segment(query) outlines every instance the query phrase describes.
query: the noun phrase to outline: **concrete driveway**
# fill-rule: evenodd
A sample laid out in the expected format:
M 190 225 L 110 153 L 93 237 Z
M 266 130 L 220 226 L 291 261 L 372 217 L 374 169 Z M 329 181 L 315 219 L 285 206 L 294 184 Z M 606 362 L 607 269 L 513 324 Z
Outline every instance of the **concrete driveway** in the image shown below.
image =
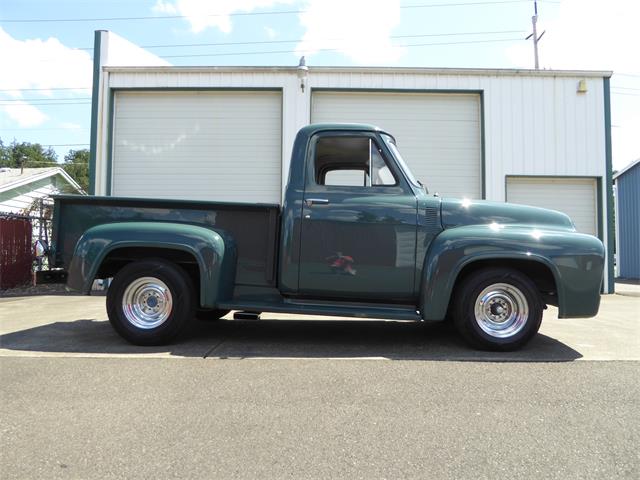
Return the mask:
M 164 347 L 137 347 L 128 344 L 113 332 L 107 320 L 104 297 L 62 296 L 21 297 L 0 299 L 0 355 L 19 356 L 166 357 L 247 358 L 352 358 L 438 360 L 515 361 L 630 360 L 640 360 L 640 286 L 621 285 L 620 294 L 603 296 L 599 316 L 588 319 L 557 319 L 557 310 L 552 306 L 545 312 L 540 334 L 523 350 L 510 353 L 481 352 L 470 350 L 449 327 L 441 324 L 417 324 L 409 322 L 392 322 L 264 313 L 260 321 L 243 321 L 195 322 L 177 343 Z
M 199 479 L 312 478 L 391 478 L 494 479 L 533 478 L 566 479 L 640 478 L 640 344 L 640 292 L 629 290 L 628 294 L 603 297 L 601 313 L 596 319 L 555 320 L 553 308 L 546 313 L 541 334 L 521 352 L 496 354 L 469 350 L 449 329 L 441 325 L 326 319 L 309 321 L 296 316 L 264 315 L 261 321 L 198 322 L 172 347 L 144 348 L 128 345 L 113 332 L 105 318 L 104 297 L 62 297 L 0 298 L 0 470 L 3 480 L 41 478 L 195 478 Z

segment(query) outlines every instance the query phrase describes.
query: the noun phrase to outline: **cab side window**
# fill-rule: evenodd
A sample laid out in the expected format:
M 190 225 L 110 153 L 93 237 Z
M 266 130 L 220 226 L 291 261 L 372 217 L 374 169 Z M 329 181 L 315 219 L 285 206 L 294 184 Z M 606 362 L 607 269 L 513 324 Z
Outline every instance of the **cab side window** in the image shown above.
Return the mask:
M 334 137 L 326 136 L 319 139 L 316 145 L 315 168 L 315 180 L 318 185 L 335 186 L 348 186 L 369 187 L 397 185 L 397 181 L 384 159 L 380 149 L 372 138 L 361 136 L 338 136 Z

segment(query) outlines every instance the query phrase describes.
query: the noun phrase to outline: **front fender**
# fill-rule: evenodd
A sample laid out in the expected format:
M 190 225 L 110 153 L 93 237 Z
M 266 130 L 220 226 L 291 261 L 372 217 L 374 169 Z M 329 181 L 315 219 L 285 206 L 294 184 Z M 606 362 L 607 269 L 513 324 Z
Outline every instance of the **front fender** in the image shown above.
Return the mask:
M 87 230 L 77 242 L 69 268 L 67 285 L 71 288 L 88 294 L 101 264 L 110 253 L 123 248 L 138 247 L 181 250 L 193 256 L 198 265 L 200 280 L 200 306 L 214 309 L 217 302 L 231 298 L 235 274 L 236 256 L 235 247 L 232 240 L 222 232 L 199 226 L 187 224 L 156 222 L 122 222 L 99 225 Z
M 463 268 L 476 261 L 513 259 L 537 262 L 545 265 L 551 272 L 555 280 L 557 290 L 559 314 L 560 318 L 593 316 L 598 311 L 604 262 L 604 248 L 600 240 L 592 236 L 561 229 L 541 229 L 530 226 L 500 226 L 495 225 L 470 225 L 445 230 L 434 239 L 425 259 L 420 298 L 420 310 L 425 320 L 444 320 L 456 281 Z

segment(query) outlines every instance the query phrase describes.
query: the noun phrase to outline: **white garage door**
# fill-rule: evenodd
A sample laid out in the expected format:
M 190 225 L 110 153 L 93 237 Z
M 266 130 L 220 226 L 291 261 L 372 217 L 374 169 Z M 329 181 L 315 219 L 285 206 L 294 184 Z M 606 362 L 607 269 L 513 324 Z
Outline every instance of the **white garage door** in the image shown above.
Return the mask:
M 561 211 L 570 216 L 579 232 L 586 233 L 597 236 L 598 225 L 597 220 L 597 188 L 596 179 L 590 178 L 555 178 L 541 177 L 537 178 L 517 177 L 507 177 L 507 202 L 531 205 Z
M 380 93 L 375 92 L 313 92 L 311 122 L 350 122 L 375 124 L 395 136 L 399 149 L 415 176 L 427 186 L 430 192 L 437 192 L 442 196 L 482 198 L 481 144 L 480 127 L 480 99 L 478 94 Z
M 117 92 L 115 98 L 112 177 L 112 194 L 119 196 L 250 202 L 280 203 L 281 179 L 281 92 L 198 91 L 194 92 Z

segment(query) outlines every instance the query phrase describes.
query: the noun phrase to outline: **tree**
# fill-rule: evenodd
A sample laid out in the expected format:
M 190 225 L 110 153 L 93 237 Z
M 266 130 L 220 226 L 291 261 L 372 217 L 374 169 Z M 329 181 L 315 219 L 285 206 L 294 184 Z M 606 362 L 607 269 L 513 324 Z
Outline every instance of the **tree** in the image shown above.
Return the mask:
M 19 143 L 14 140 L 9 146 L 2 145 L 0 152 L 0 167 L 5 167 L 18 168 L 22 167 L 29 168 L 50 167 L 57 165 L 57 155 L 54 149 L 50 147 L 46 149 L 39 143 L 21 142 Z
M 81 186 L 83 190 L 88 191 L 89 185 L 89 149 L 82 149 L 80 150 L 70 150 L 68 154 L 64 158 L 64 163 L 63 167 L 66 172 Z
M 10 165 L 10 147 L 4 145 L 4 144 L 1 138 L 0 141 L 0 167 L 9 167 Z

